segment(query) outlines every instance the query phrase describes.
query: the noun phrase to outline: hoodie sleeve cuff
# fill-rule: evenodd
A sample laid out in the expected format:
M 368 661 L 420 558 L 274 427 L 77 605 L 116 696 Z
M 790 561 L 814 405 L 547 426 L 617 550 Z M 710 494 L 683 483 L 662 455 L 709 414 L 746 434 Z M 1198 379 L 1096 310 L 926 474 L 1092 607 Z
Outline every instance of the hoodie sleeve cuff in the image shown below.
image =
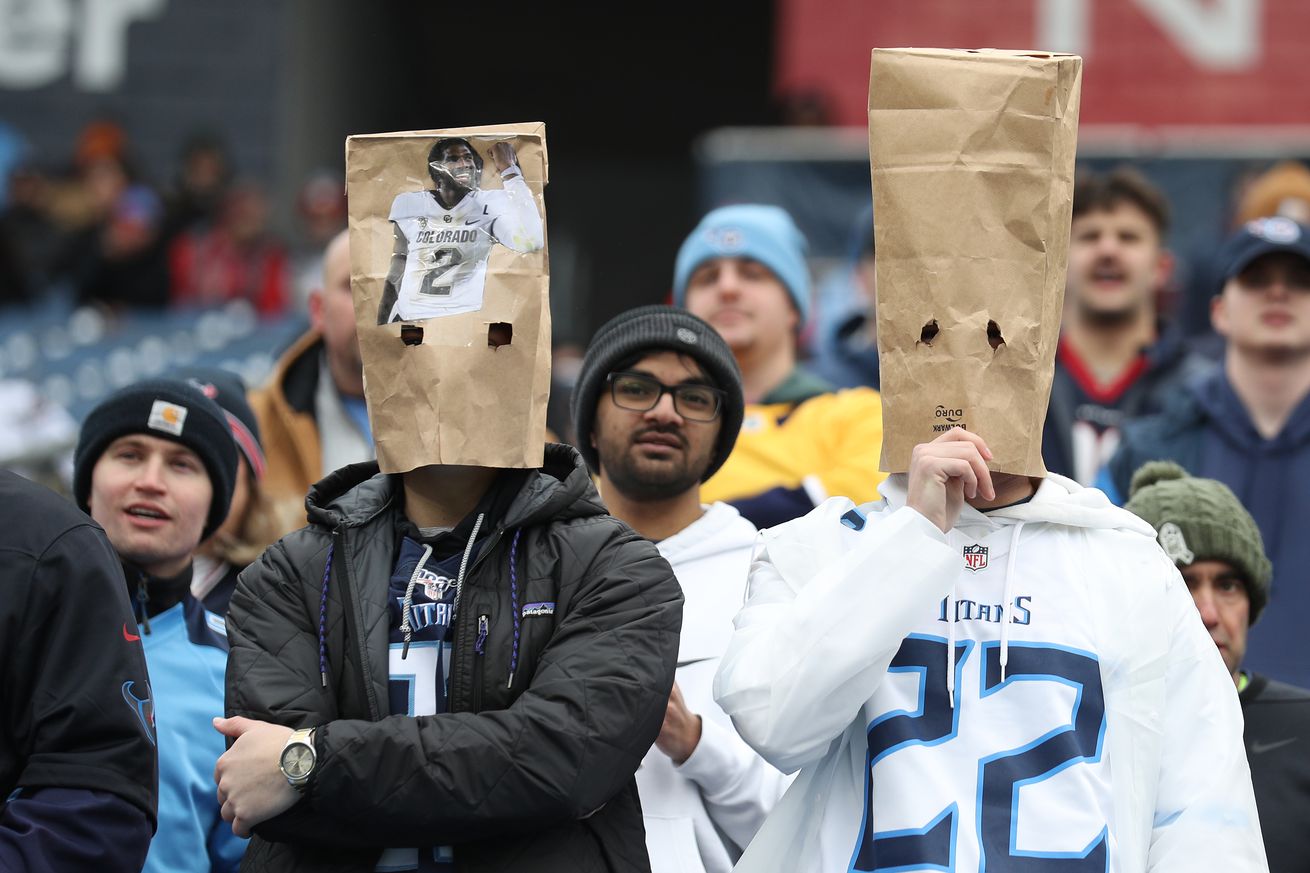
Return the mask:
M 702 735 L 696 747 L 688 758 L 681 765 L 674 765 L 674 770 L 695 783 L 707 795 L 719 794 L 733 781 L 739 768 L 738 755 L 733 753 L 745 750 L 733 748 L 732 738 L 725 729 L 709 719 L 702 717 Z
M 929 520 L 917 510 L 907 505 L 900 508 L 892 515 L 897 516 L 905 514 L 907 518 L 906 523 L 915 530 L 944 544 L 948 544 L 947 534 L 940 530 L 936 524 Z

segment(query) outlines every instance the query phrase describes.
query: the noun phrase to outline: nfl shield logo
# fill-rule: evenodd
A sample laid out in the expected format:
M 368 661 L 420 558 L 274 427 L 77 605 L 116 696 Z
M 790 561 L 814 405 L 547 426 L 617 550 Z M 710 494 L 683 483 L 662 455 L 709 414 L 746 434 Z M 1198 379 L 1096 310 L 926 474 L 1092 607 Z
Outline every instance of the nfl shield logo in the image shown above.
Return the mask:
M 428 598 L 435 602 L 440 602 L 446 593 L 455 583 L 454 579 L 424 570 L 422 576 L 424 591 Z
M 988 547 L 975 544 L 963 547 L 963 552 L 965 567 L 971 571 L 977 571 L 986 568 L 988 561 Z

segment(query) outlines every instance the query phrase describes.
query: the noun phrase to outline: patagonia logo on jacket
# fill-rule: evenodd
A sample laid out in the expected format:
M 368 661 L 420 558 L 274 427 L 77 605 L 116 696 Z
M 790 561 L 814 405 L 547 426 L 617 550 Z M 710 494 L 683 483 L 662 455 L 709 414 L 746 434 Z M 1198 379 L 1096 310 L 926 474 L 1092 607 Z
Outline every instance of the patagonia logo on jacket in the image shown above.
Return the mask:
M 555 611 L 555 602 L 533 602 L 524 604 L 522 609 L 521 616 L 525 618 L 532 616 L 544 616 L 553 615 Z

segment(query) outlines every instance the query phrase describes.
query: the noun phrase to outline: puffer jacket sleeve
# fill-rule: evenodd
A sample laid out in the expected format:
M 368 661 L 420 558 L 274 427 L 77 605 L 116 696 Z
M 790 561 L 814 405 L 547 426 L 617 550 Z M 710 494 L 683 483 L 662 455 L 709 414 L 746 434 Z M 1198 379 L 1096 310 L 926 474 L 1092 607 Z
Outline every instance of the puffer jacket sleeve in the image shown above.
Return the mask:
M 334 696 L 324 687 L 320 672 L 317 609 L 311 615 L 302 574 L 325 567 L 329 543 L 325 535 L 300 531 L 266 549 L 259 559 L 240 574 L 226 617 L 229 652 L 225 680 L 225 708 L 228 717 L 239 716 L 295 727 L 316 725 L 335 716 Z M 306 553 L 306 560 L 292 562 L 288 549 Z M 321 538 L 321 544 L 309 542 Z
M 336 696 L 323 686 L 319 665 L 317 601 L 311 604 L 309 579 L 320 579 L 327 563 L 329 543 L 326 534 L 306 529 L 290 535 L 269 548 L 240 575 L 227 615 L 229 653 L 225 681 L 225 706 L 227 717 L 240 716 L 297 728 L 322 724 L 337 716 Z M 334 816 L 315 814 L 303 799 L 288 811 L 257 826 L 252 850 L 259 841 L 301 841 L 326 850 L 331 847 L 369 849 L 375 845 Z M 329 589 L 332 615 L 340 616 L 336 593 Z M 335 624 L 328 624 L 328 634 L 335 632 Z
M 507 709 L 416 717 L 390 717 L 378 722 L 339 720 L 321 726 L 316 738 L 320 767 L 307 796 L 315 811 L 347 821 L 354 832 L 380 845 L 412 845 L 417 832 L 433 843 L 459 843 L 521 828 L 545 827 L 551 821 L 586 818 L 626 786 L 661 727 L 676 665 L 683 596 L 671 569 L 653 546 L 606 516 L 571 524 L 560 540 L 565 555 L 555 630 L 523 692 Z

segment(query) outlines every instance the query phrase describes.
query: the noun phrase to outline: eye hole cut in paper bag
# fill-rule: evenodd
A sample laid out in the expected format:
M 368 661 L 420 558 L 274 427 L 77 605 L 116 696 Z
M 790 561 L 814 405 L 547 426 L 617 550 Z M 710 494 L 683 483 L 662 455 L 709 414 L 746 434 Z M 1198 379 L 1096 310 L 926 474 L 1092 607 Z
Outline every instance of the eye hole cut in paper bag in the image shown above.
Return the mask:
M 542 192 L 549 175 L 544 123 L 531 123 L 351 136 L 345 142 L 352 287 L 368 408 L 380 470 L 398 474 L 426 465 L 466 465 L 528 469 L 542 465 L 550 372 L 549 271 Z
M 958 425 L 982 436 L 993 453 L 992 471 L 1044 477 L 1041 443 L 1059 333 L 1069 243 L 1082 60 L 1077 56 L 1037 52 L 903 48 L 872 51 L 869 99 L 869 141 L 876 223 L 877 322 L 884 429 L 881 469 L 891 472 L 907 472 L 912 448 Z

